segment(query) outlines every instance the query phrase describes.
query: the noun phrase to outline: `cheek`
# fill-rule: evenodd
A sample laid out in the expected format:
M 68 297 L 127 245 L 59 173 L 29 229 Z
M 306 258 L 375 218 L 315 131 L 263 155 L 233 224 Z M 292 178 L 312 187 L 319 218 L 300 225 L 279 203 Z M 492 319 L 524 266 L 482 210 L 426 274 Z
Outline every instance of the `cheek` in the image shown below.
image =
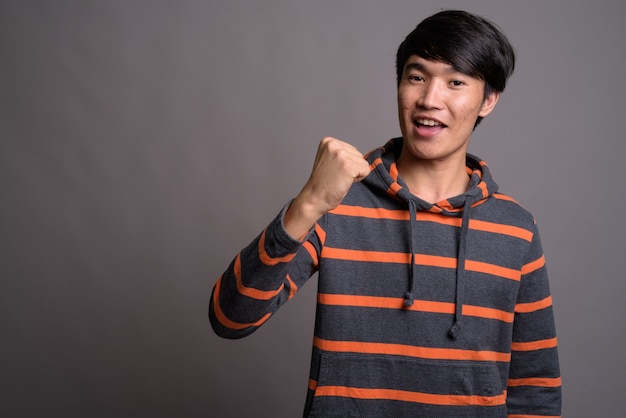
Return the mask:
M 468 120 L 475 121 L 479 114 L 482 108 L 482 102 L 470 101 L 466 101 L 457 107 L 457 114 L 462 115 L 464 120 Z
M 406 96 L 400 96 L 399 94 L 398 99 L 398 110 L 403 113 L 408 113 L 411 108 L 412 108 L 410 102 Z

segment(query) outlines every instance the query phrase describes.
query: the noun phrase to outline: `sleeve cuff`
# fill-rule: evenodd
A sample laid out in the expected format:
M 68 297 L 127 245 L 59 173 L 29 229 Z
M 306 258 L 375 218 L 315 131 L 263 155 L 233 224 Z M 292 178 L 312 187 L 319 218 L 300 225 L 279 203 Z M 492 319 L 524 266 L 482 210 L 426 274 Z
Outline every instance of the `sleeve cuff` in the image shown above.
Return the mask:
M 283 256 L 295 252 L 308 238 L 314 231 L 316 227 L 312 227 L 302 241 L 297 240 L 290 236 L 285 229 L 283 221 L 286 212 L 292 201 L 289 201 L 282 209 L 276 217 L 268 226 L 266 230 L 266 251 L 274 256 Z

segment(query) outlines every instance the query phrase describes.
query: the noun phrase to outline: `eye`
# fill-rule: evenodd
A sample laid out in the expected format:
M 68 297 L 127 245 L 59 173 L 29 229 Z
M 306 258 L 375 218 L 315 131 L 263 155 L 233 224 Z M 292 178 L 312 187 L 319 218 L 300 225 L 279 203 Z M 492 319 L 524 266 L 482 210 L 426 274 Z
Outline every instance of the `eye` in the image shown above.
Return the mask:
M 465 85 L 465 83 L 463 81 L 459 80 L 454 80 L 450 82 L 451 85 L 455 87 L 459 87 Z
M 424 81 L 424 79 L 421 75 L 417 75 L 413 74 L 414 75 L 408 75 L 408 77 L 407 77 L 410 82 L 420 82 Z

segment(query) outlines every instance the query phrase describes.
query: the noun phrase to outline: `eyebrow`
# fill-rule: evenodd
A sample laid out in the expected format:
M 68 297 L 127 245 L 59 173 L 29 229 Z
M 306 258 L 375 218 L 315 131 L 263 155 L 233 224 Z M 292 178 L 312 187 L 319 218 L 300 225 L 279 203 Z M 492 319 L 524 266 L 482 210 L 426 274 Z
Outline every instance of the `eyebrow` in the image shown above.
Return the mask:
M 425 66 L 421 63 L 417 62 L 411 62 L 413 63 L 406 64 L 404 68 L 405 71 L 411 70 L 415 70 L 423 72 L 428 72 L 428 71 Z M 453 73 L 460 72 L 453 67 L 454 66 L 449 65 L 448 65 L 445 71 L 447 73 Z

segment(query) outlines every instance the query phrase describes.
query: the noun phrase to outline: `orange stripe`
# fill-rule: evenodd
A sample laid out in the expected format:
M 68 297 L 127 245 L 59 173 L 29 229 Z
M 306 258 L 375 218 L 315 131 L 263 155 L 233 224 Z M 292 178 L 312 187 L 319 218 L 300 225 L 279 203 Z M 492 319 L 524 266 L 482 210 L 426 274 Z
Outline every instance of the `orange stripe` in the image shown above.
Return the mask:
M 503 194 L 495 193 L 492 196 L 497 199 L 502 200 L 509 201 L 514 203 L 519 204 L 516 200 L 509 196 Z
M 555 337 L 553 338 L 547 339 L 528 342 L 513 342 L 511 345 L 511 349 L 515 351 L 532 351 L 537 350 L 557 347 L 557 338 Z
M 431 208 L 427 210 L 432 213 L 436 213 L 439 214 L 443 212 L 443 209 L 435 205 L 434 205 L 430 207 Z
M 470 229 L 478 230 L 516 237 L 527 241 L 531 243 L 533 235 L 532 232 L 526 230 L 518 227 L 507 225 L 488 222 L 477 220 L 470 220 L 469 225 Z
M 540 258 L 523 266 L 521 270 L 523 276 L 524 275 L 525 275 L 533 272 L 545 266 L 545 257 L 543 254 Z
M 336 341 L 326 340 L 314 337 L 314 346 L 324 351 L 362 353 L 384 355 L 397 355 L 409 357 L 446 360 L 496 361 L 502 362 L 506 362 L 510 361 L 510 353 L 504 353 L 492 351 L 482 351 L 438 348 L 424 347 L 400 344 L 346 341 Z
M 510 236 L 522 239 L 531 242 L 533 234 L 525 229 L 513 226 L 471 219 L 469 225 L 469 229 Z M 417 216 L 417 220 L 426 221 L 453 226 L 460 227 L 462 222 L 461 218 L 456 218 L 434 213 L 424 212 L 418 212 Z
M 409 212 L 406 210 L 393 210 L 381 208 L 369 208 L 357 206 L 339 205 L 338 207 L 330 211 L 330 213 L 347 216 L 361 217 L 375 219 L 405 220 L 409 220 Z
M 421 300 L 415 300 L 413 305 L 408 308 L 404 306 L 404 299 L 400 298 L 348 295 L 332 294 L 318 294 L 318 302 L 321 304 L 343 306 L 351 306 L 390 309 L 404 309 L 414 311 L 450 314 L 455 314 L 455 303 Z M 463 305 L 463 313 L 464 315 L 498 320 L 509 323 L 513 322 L 514 315 L 511 313 L 491 308 L 468 305 Z
M 357 261 L 401 263 L 410 263 L 410 255 L 405 253 L 389 252 L 383 252 L 359 250 L 339 249 L 341 248 L 324 247 L 322 251 L 322 256 L 328 258 Z
M 440 208 L 446 209 L 450 211 L 460 211 L 460 208 L 454 208 L 454 207 L 450 202 L 450 201 L 446 199 L 438 202 L 437 201 L 437 206 L 442 207 Z
M 322 252 L 322 257 L 353 261 L 377 262 L 390 263 L 410 263 L 410 254 L 405 253 L 342 249 L 329 247 L 325 247 Z M 520 272 L 516 270 L 504 267 L 477 261 L 466 260 L 465 264 L 465 268 L 470 271 L 484 273 L 518 281 L 520 278 Z M 456 268 L 457 262 L 456 258 L 419 254 L 415 254 L 415 264 L 429 266 L 448 268 Z
M 499 320 L 508 323 L 512 323 L 514 319 L 514 314 L 509 312 L 496 309 L 492 308 L 482 307 L 470 305 L 463 305 L 462 309 L 463 315 Z
M 317 298 L 319 303 L 329 305 L 368 307 L 377 308 L 398 309 L 403 307 L 403 299 L 399 298 L 386 297 L 364 296 L 319 293 Z
M 328 247 L 324 247 L 322 254 L 324 257 L 338 259 L 354 261 L 376 262 L 397 263 L 410 263 L 410 254 L 406 253 L 392 252 L 385 252 L 361 250 L 354 250 Z M 456 258 L 415 254 L 415 264 L 443 267 L 452 268 L 456 267 Z
M 393 182 L 388 188 L 386 192 L 395 196 L 402 188 L 402 186 L 396 182 Z
M 409 214 L 407 210 L 395 210 L 380 208 L 369 208 L 357 206 L 340 205 L 330 212 L 337 215 L 361 217 L 374 219 L 409 220 Z M 510 236 L 522 239 L 531 242 L 533 236 L 532 232 L 522 228 L 508 225 L 476 220 L 470 220 L 469 229 L 477 230 Z M 442 215 L 438 213 L 424 212 L 417 212 L 417 220 L 426 221 L 447 225 L 461 227 L 461 219 Z
M 529 313 L 533 312 L 552 306 L 552 298 L 553 297 L 549 296 L 539 301 L 527 303 L 518 303 L 515 308 L 515 313 Z
M 237 330 L 245 329 L 251 327 L 256 326 L 260 326 L 264 323 L 271 317 L 271 313 L 268 313 L 259 320 L 255 322 L 251 323 L 241 323 L 235 322 L 226 317 L 226 316 L 221 309 L 219 302 L 219 295 L 221 291 L 221 285 L 222 277 L 220 277 L 216 283 L 213 298 L 214 310 L 216 317 L 221 324 L 226 327 Z
M 415 254 L 415 264 L 429 266 L 433 266 L 447 268 L 457 268 L 457 259 L 448 257 L 427 255 L 421 254 Z
M 370 170 L 374 170 L 377 166 L 383 163 L 382 159 L 379 157 L 370 164 Z
M 446 216 L 440 214 L 428 212 L 421 212 L 421 211 L 417 213 L 417 221 L 425 221 L 447 225 L 459 227 L 461 226 L 461 218 Z
M 319 262 L 316 250 L 313 245 L 309 242 L 308 241 L 303 244 L 304 249 L 308 252 L 313 262 L 313 264 L 316 268 L 318 266 L 318 262 Z
M 284 282 L 278 289 L 267 291 L 261 290 L 250 287 L 245 286 L 242 281 L 241 274 L 241 265 L 240 254 L 237 254 L 234 264 L 234 274 L 236 279 L 236 283 L 237 291 L 241 294 L 248 297 L 260 300 L 267 300 L 271 299 L 277 295 L 282 291 L 284 287 Z
M 523 386 L 549 387 L 560 387 L 562 383 L 561 377 L 555 378 L 547 378 L 535 377 L 533 378 L 508 378 L 508 386 L 512 387 Z
M 471 395 L 452 395 L 448 394 L 444 395 L 401 390 L 360 388 L 341 386 L 319 386 L 315 392 L 315 396 L 335 396 L 359 399 L 383 399 L 437 405 L 466 406 L 472 405 L 483 406 L 488 406 L 503 405 L 506 399 L 504 394 L 489 397 L 485 396 Z
M 315 225 L 315 231 L 319 238 L 320 242 L 322 246 L 325 244 L 326 237 L 326 233 L 322 227 L 317 223 Z
M 490 274 L 493 275 L 513 280 L 520 281 L 520 272 L 516 270 L 504 267 L 477 261 L 470 260 L 466 260 L 465 266 L 466 270 Z
M 314 379 L 309 379 L 308 388 L 310 390 L 314 391 L 316 389 L 317 385 L 317 381 L 313 380 Z
M 287 255 L 282 257 L 278 257 L 274 258 L 268 255 L 265 249 L 265 236 L 266 232 L 264 229 L 259 240 L 258 247 L 259 258 L 262 263 L 269 266 L 273 266 L 281 262 L 289 262 L 295 257 L 295 253 Z
M 478 185 L 478 189 L 479 187 L 482 191 L 482 195 L 483 199 L 487 198 L 488 196 L 488 189 L 486 183 L 483 181 L 481 181 Z
M 290 289 L 288 299 L 291 299 L 297 293 L 298 289 L 297 285 L 293 281 L 289 275 L 288 273 L 286 276 L 286 278 L 290 285 Z
M 396 161 L 395 163 L 394 161 L 390 166 L 390 168 L 389 173 L 393 180 L 397 182 L 398 180 L 399 174 Z

